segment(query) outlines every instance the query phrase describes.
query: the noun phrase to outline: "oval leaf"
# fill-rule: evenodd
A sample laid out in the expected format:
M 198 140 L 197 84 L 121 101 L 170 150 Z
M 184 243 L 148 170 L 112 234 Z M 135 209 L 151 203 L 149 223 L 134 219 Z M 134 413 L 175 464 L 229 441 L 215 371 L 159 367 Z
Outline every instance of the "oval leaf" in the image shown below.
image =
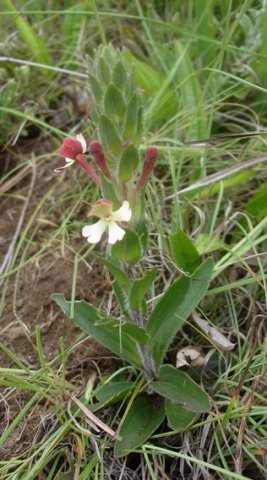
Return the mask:
M 163 365 L 160 369 L 159 380 L 150 383 L 151 388 L 160 395 L 172 401 L 172 402 L 181 403 L 185 409 L 194 412 L 205 412 L 210 410 L 210 405 L 209 398 L 206 392 L 198 385 L 186 374 L 182 371 L 177 369 L 171 365 Z
M 165 415 L 162 402 L 159 403 L 159 399 L 154 399 L 149 396 L 142 396 L 135 401 L 130 408 L 121 428 L 119 433 L 122 440 L 116 440 L 114 452 L 116 457 L 121 457 L 126 455 L 137 448 L 145 442 L 155 431 L 159 427 L 163 420 Z
M 193 421 L 197 417 L 197 413 L 184 409 L 183 405 L 175 403 L 167 399 L 166 399 L 164 404 L 166 416 L 167 416 L 168 424 L 173 430 L 177 430 L 184 431 Z

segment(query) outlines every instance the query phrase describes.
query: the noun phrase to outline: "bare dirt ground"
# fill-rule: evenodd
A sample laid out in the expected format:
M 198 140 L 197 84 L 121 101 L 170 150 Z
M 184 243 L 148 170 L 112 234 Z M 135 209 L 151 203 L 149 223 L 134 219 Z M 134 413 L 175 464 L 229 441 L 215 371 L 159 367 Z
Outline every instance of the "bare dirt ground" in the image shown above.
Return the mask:
M 40 366 L 37 352 L 35 332 L 36 325 L 40 326 L 43 351 L 47 362 L 56 358 L 59 353 L 59 340 L 61 336 L 65 347 L 71 346 L 81 331 L 75 327 L 51 299 L 51 295 L 56 292 L 62 293 L 69 299 L 71 294 L 75 246 L 81 247 L 83 239 L 74 239 L 73 251 L 65 249 L 63 253 L 58 241 L 21 268 L 2 283 L 1 289 L 4 300 L 4 306 L 0 321 L 0 335 L 1 343 L 30 369 L 38 369 Z M 0 208 L 0 252 L 1 264 L 5 261 L 9 247 L 14 238 L 19 220 L 22 215 L 29 189 L 32 188 L 31 194 L 23 220 L 23 226 L 27 224 L 38 204 L 56 180 L 52 170 L 63 159 L 41 163 L 36 170 L 34 185 L 30 169 L 23 178 L 12 176 L 7 184 L 2 185 L 2 189 L 6 190 L 1 199 Z M 105 370 L 110 369 L 111 364 L 116 361 L 109 353 L 88 337 L 78 345 L 68 359 L 69 380 L 79 389 L 88 377 L 88 372 L 96 369 L 96 365 Z M 23 451 L 33 443 L 33 439 L 38 437 L 47 426 L 41 425 L 40 418 L 46 418 L 46 405 L 37 404 L 12 433 L 0 454 L 1 460 L 9 458 Z M 76 298 L 87 300 L 97 306 L 108 293 L 110 288 L 109 280 L 100 266 L 94 263 L 90 265 L 81 262 L 79 265 L 76 288 Z M 16 389 L 2 389 L 0 407 L 0 435 L 18 414 L 31 395 Z M 37 253 L 55 229 L 60 224 L 62 212 L 55 208 L 50 222 L 41 222 L 35 240 L 23 258 L 23 248 L 19 253 L 15 268 L 21 260 L 26 261 Z M 10 356 L 0 349 L 0 367 L 16 367 Z M 2 174 L 14 165 L 14 154 L 3 162 Z M 64 177 L 59 194 L 69 188 L 69 177 Z M 44 210 L 50 201 L 48 198 L 43 207 Z M 15 244 L 21 240 L 19 234 Z M 84 214 L 82 210 L 80 214 L 82 219 Z M 49 145 L 51 151 L 53 146 Z

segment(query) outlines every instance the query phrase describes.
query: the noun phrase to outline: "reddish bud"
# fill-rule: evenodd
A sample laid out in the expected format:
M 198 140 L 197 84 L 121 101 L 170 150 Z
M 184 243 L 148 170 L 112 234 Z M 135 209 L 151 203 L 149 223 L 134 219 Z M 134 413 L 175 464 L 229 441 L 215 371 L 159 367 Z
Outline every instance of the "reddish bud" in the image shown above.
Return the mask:
M 107 166 L 106 162 L 101 143 L 97 141 L 92 141 L 89 145 L 88 149 L 91 154 L 94 158 L 97 164 L 104 174 L 108 179 L 111 179 L 111 175 Z
M 66 165 L 58 168 L 54 170 L 56 173 L 64 171 L 66 168 L 72 164 L 72 162 L 67 162 L 70 160 L 74 161 L 82 166 L 87 172 L 97 185 L 101 186 L 101 180 L 96 173 L 92 167 L 88 164 L 87 160 L 83 157 L 82 153 L 86 152 L 86 143 L 82 135 L 78 135 L 77 138 L 81 137 L 81 141 L 70 138 L 69 137 L 63 140 L 63 143 L 60 149 L 59 154 L 66 159 Z
M 143 170 L 136 186 L 136 191 L 138 192 L 142 189 L 148 178 L 155 166 L 155 163 L 158 157 L 158 149 L 155 147 L 150 147 L 146 150 L 145 157 L 143 166 Z

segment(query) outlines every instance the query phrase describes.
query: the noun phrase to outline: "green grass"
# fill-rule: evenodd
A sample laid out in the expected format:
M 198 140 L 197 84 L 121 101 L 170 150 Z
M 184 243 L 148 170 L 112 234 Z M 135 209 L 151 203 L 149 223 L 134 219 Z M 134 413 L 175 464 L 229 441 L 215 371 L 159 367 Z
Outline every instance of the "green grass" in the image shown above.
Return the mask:
M 0 61 L 1 75 L 0 140 L 10 168 L 2 174 L 1 188 L 28 164 L 30 173 L 23 181 L 1 195 L 2 205 L 14 205 L 21 219 L 9 257 L 0 279 L 2 287 L 0 308 L 4 316 L 10 290 L 15 323 L 29 339 L 38 358 L 33 365 L 28 365 L 24 357 L 5 344 L 0 347 L 10 360 L 10 366 L 0 368 L 1 404 L 6 424 L 0 443 L 0 447 L 12 445 L 12 439 L 24 430 L 35 414 L 40 416 L 40 430 L 32 429 L 26 448 L 6 459 L 0 452 L 0 477 L 7 480 L 48 478 L 105 479 L 112 463 L 113 478 L 161 478 L 161 471 L 166 471 L 170 478 L 266 479 L 266 391 L 263 386 L 266 375 L 266 343 L 265 336 L 267 219 L 260 216 L 262 198 L 260 194 L 266 183 L 265 162 L 184 194 L 177 192 L 212 174 L 266 154 L 266 135 L 199 146 L 183 143 L 215 136 L 265 130 L 267 107 L 266 61 L 267 15 L 260 1 L 231 2 L 199 1 L 147 2 L 81 1 L 74 7 L 72 2 L 50 2 L 48 11 L 42 1 L 5 1 L 0 16 L 4 56 L 23 62 L 20 66 L 14 61 Z M 35 330 L 30 332 L 17 300 L 27 267 L 34 267 L 46 254 L 55 252 L 62 258 L 73 257 L 73 264 L 70 294 L 74 299 L 77 289 L 88 280 L 81 278 L 82 266 L 91 266 L 90 254 L 79 237 L 87 208 L 97 197 L 92 185 L 87 185 L 83 175 L 52 178 L 56 152 L 64 134 L 89 130 L 87 119 L 64 94 L 64 80 L 71 89 L 85 87 L 86 55 L 104 41 L 127 47 L 135 59 L 138 83 L 145 96 L 145 133 L 141 150 L 149 144 L 158 144 L 160 156 L 154 176 L 148 188 L 147 202 L 151 231 L 151 248 L 146 260 L 149 265 L 160 266 L 161 281 L 167 283 L 178 275 L 170 261 L 168 233 L 179 225 L 201 251 L 212 256 L 216 263 L 213 283 L 198 313 L 209 320 L 237 344 L 233 352 L 226 352 L 214 347 L 189 321 L 170 352 L 173 359 L 179 346 L 199 344 L 215 351 L 203 372 L 192 372 L 209 392 L 213 403 L 212 413 L 199 418 L 184 433 L 169 431 L 167 425 L 138 450 L 138 461 L 112 458 L 113 440 L 104 432 L 96 432 L 69 398 L 73 394 L 90 408 L 100 380 L 108 382 L 116 370 L 107 373 L 99 359 L 89 366 L 97 373 L 97 378 L 85 369 L 77 373 L 79 353 L 86 340 L 82 334 L 65 347 L 63 339 L 58 339 L 59 353 L 48 359 L 46 337 L 42 329 L 48 318 L 37 318 Z M 135 391 L 121 403 L 94 413 L 116 431 L 126 410 L 143 387 L 137 380 Z M 46 162 L 51 162 L 51 179 L 44 184 L 41 198 L 32 194 L 43 179 L 42 173 Z M 160 292 L 155 291 L 148 304 L 155 304 Z M 127 367 L 123 373 L 132 379 L 133 371 Z

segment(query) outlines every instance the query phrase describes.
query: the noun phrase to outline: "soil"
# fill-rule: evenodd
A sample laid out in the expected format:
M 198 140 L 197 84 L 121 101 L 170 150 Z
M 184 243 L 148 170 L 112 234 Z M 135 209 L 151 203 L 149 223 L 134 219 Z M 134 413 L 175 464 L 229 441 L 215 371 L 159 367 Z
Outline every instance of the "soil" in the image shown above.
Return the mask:
M 1 342 L 7 350 L 29 368 L 34 369 L 40 368 L 35 336 L 36 324 L 40 329 L 44 355 L 47 362 L 56 358 L 59 353 L 59 340 L 61 336 L 66 347 L 71 345 L 77 338 L 81 331 L 73 325 L 51 298 L 52 293 L 63 293 L 68 300 L 71 296 L 74 252 L 84 244 L 84 238 L 70 239 L 71 250 L 66 249 L 62 252 L 61 246 L 58 240 L 53 243 L 39 255 L 35 255 L 60 223 L 62 212 L 55 207 L 52 220 L 41 223 L 41 230 L 37 234 L 34 244 L 30 245 L 25 255 L 21 250 L 14 266 L 18 266 L 22 262 L 29 262 L 1 284 L 3 306 L 0 323 L 0 334 Z M 22 178 L 14 176 L 1 187 L 5 192 L 1 199 L 0 210 L 0 268 L 6 256 L 25 206 L 25 201 L 31 188 L 31 193 L 23 221 L 22 229 L 24 228 L 42 198 L 46 195 L 49 188 L 58 180 L 53 174 L 53 170 L 61 160 L 39 163 L 35 173 L 35 181 L 32 185 L 31 168 Z M 112 369 L 113 359 L 109 353 L 91 338 L 84 338 L 68 358 L 67 370 L 71 371 L 70 380 L 80 385 L 88 378 L 88 372 L 96 369 L 96 364 L 105 370 Z M 90 264 L 79 262 L 76 289 L 76 299 L 84 299 L 97 306 L 110 292 L 110 282 L 107 275 L 97 263 L 92 263 L 90 258 Z M 40 412 L 43 418 L 47 413 L 44 406 L 37 403 L 10 436 L 0 454 L 1 460 L 13 457 L 28 448 L 43 429 L 40 423 Z M 18 414 L 25 403 L 31 398 L 30 394 L 11 388 L 2 390 L 0 404 L 0 436 Z M 0 367 L 17 367 L 10 355 L 0 348 Z M 61 185 L 59 194 L 70 187 L 71 177 L 66 175 Z M 3 163 L 5 171 L 13 166 L 13 155 Z M 19 234 L 15 243 L 15 249 L 21 239 Z M 53 150 L 54 145 L 47 145 L 46 149 Z M 47 208 L 48 199 L 44 204 L 43 209 Z M 27 150 L 32 146 L 27 145 Z M 81 209 L 80 216 L 84 213 Z

